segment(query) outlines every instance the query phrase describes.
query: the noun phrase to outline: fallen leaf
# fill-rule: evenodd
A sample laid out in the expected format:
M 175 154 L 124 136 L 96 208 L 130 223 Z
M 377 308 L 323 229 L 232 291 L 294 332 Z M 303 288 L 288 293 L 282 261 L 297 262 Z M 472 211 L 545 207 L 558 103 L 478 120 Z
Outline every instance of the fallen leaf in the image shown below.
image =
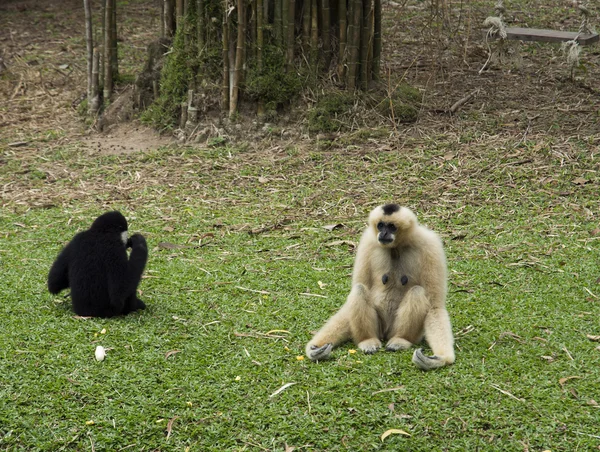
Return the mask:
M 181 350 L 171 350 L 165 354 L 165 359 L 167 359 L 171 356 L 176 354 L 177 353 L 181 352 Z
M 585 336 L 592 341 L 600 341 L 600 335 L 591 335 L 589 334 Z
M 562 387 L 568 381 L 572 379 L 580 379 L 583 377 L 579 376 L 570 376 L 568 377 L 560 378 L 559 383 L 561 386 Z
M 580 177 L 573 179 L 572 183 L 576 185 L 585 185 L 589 181 L 581 177 Z
M 176 416 L 169 420 L 169 421 L 167 425 L 167 434 L 166 439 L 168 440 L 172 432 L 173 425 L 174 421 L 179 417 L 177 416 Z
M 540 357 L 550 363 L 554 361 L 555 359 L 554 357 L 550 356 L 542 356 Z
M 262 176 L 261 175 L 258 179 L 259 183 L 263 184 L 268 182 L 269 180 L 269 179 Z
M 174 230 L 174 228 L 169 226 L 167 226 L 163 228 L 164 231 L 169 232 L 173 232 Z
M 389 429 L 381 435 L 381 440 L 382 442 L 389 436 L 393 434 L 398 434 L 407 436 L 411 436 L 409 433 L 403 430 L 397 429 Z
M 395 408 L 395 404 L 394 403 L 390 403 L 388 406 L 388 409 L 392 412 L 394 412 Z
M 342 228 L 344 225 L 340 223 L 336 224 L 334 224 L 323 226 L 323 228 L 329 231 L 332 231 L 336 229 Z
M 353 248 L 357 247 L 356 246 L 356 243 L 348 240 L 339 240 L 331 242 L 330 242 L 324 245 L 328 247 L 343 245 L 347 245 Z
M 296 448 L 292 446 L 289 446 L 286 442 L 285 445 L 285 452 L 293 452 Z
M 590 232 L 591 237 L 592 236 L 596 236 L 600 234 L 600 228 L 596 228 L 594 229 Z

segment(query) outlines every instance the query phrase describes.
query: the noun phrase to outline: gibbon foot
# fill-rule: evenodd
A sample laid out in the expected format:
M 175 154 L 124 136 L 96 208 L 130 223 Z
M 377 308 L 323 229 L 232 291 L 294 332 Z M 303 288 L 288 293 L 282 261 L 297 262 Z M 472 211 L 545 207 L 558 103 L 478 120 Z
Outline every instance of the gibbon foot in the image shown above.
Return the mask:
M 386 346 L 386 350 L 390 351 L 394 351 L 405 350 L 411 348 L 413 344 L 407 340 L 399 337 L 393 337 L 387 342 Z
M 330 354 L 333 349 L 333 343 L 328 343 L 319 347 L 316 345 L 311 345 L 307 350 L 307 355 L 311 360 L 316 361 L 326 359 Z
M 412 359 L 413 363 L 423 370 L 427 371 L 428 370 L 436 369 L 442 367 L 446 365 L 446 363 L 436 355 L 431 356 L 427 356 L 423 354 L 423 349 L 419 348 L 413 353 L 413 357 Z
M 375 353 L 382 345 L 380 340 L 376 338 L 371 338 L 361 341 L 358 345 L 358 346 L 364 353 L 369 354 Z

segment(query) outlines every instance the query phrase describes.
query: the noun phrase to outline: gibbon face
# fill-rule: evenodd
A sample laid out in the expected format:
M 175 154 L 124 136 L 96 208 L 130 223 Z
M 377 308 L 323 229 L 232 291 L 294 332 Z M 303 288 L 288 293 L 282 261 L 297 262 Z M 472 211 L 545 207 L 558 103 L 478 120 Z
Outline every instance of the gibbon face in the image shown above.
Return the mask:
M 376 236 L 379 243 L 382 247 L 391 248 L 396 247 L 402 240 L 403 236 L 414 227 L 417 223 L 415 215 L 408 209 L 395 204 L 387 204 L 375 208 L 371 213 L 369 219 L 369 223 Z

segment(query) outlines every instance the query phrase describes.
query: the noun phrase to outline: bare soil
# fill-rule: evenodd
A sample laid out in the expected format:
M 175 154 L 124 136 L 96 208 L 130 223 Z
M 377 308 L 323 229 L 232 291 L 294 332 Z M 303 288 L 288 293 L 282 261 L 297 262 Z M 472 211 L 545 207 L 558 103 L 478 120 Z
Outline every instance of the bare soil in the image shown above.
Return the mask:
M 489 140 L 500 146 L 495 138 L 520 136 L 524 140 L 534 136 L 553 136 L 565 141 L 575 136 L 598 142 L 600 130 L 600 45 L 585 47 L 581 55 L 581 64 L 573 78 L 558 44 L 513 44 L 519 62 L 492 63 L 485 72 L 478 74 L 488 56 L 489 48 L 483 37 L 483 20 L 493 12 L 493 2 L 437 2 L 406 1 L 384 3 L 384 74 L 391 90 L 401 79 L 421 88 L 425 94 L 425 102 L 418 123 L 411 125 L 398 125 L 383 117 L 380 126 L 389 127 L 391 138 L 366 142 L 365 146 L 402 147 L 406 137 L 416 138 L 443 135 L 450 142 L 468 132 L 480 146 L 482 140 Z M 99 133 L 77 111 L 86 89 L 85 71 L 86 67 L 82 1 L 78 0 L 4 0 L 0 5 L 0 129 L 0 146 L 21 142 L 31 147 L 79 144 L 85 152 L 116 153 L 143 151 L 175 142 L 174 137 L 164 137 L 140 125 L 136 121 L 109 125 L 104 133 Z M 158 36 L 158 10 L 155 0 L 136 0 L 125 3 L 119 11 L 120 71 L 131 80 L 143 67 L 146 45 Z M 577 30 L 579 23 L 577 11 L 570 5 L 549 6 L 543 2 L 537 0 L 525 3 L 512 2 L 506 18 L 512 25 Z M 469 96 L 468 101 L 452 115 L 447 112 L 454 103 Z M 305 133 L 295 133 L 293 139 L 305 138 L 310 143 L 314 138 Z M 302 126 L 302 117 L 287 120 L 297 125 Z M 600 23 L 596 10 L 591 23 Z M 117 89 L 125 92 L 129 87 L 123 83 Z

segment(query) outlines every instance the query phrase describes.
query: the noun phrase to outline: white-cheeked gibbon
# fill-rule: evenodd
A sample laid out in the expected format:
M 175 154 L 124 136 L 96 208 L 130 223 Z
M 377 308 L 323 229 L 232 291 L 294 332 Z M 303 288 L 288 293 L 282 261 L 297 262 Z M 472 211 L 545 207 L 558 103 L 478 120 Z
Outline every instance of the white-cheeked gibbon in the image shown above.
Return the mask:
M 335 347 L 352 339 L 364 353 L 375 353 L 382 345 L 382 341 L 386 341 L 386 349 L 390 351 L 405 350 L 425 339 L 433 352 L 433 356 L 426 356 L 420 347 L 414 351 L 412 360 L 420 369 L 429 370 L 452 364 L 455 360 L 451 323 L 445 304 L 447 289 L 447 271 L 445 255 L 441 240 L 436 233 L 418 223 L 416 216 L 410 209 L 394 204 L 387 204 L 375 208 L 370 214 L 367 227 L 363 234 L 357 249 L 352 280 L 352 288 L 346 302 L 313 337 L 306 347 L 306 355 L 313 361 L 326 359 Z

